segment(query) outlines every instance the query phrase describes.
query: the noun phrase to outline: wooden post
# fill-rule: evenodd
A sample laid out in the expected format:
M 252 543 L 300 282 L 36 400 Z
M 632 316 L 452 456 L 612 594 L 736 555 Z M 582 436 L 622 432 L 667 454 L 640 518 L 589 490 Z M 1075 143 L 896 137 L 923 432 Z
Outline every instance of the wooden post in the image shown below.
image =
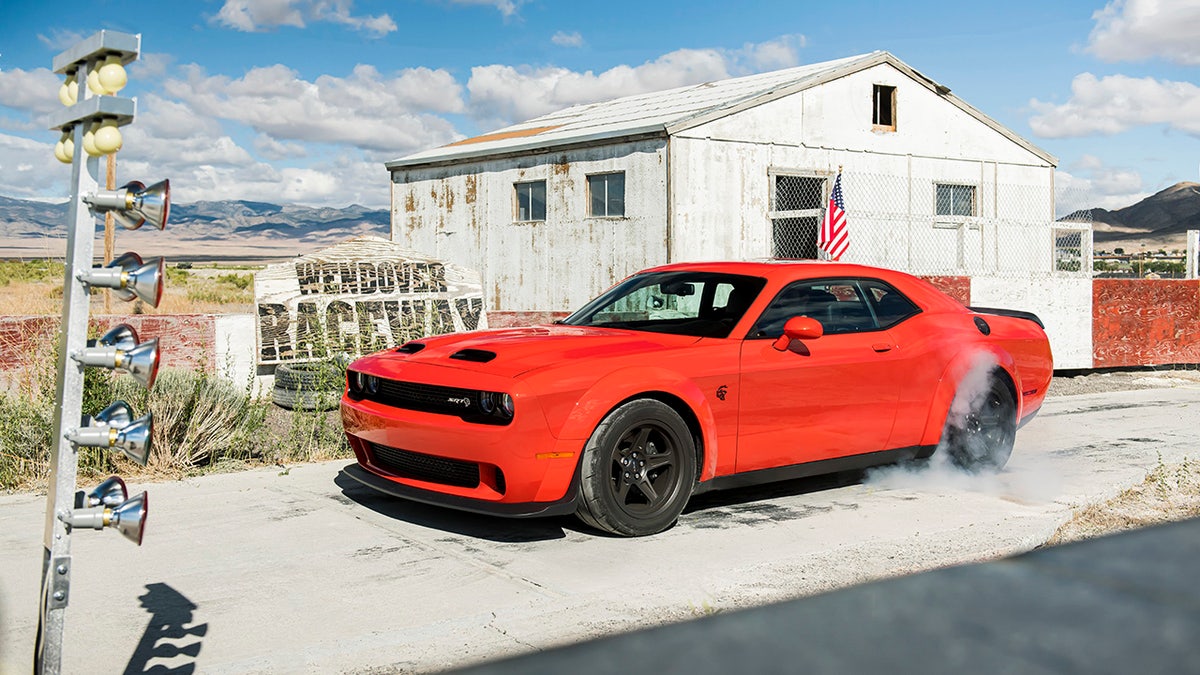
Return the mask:
M 112 211 L 106 211 L 105 216 L 104 245 L 104 256 L 103 261 L 105 266 L 113 260 L 115 240 L 114 215 Z M 116 153 L 107 154 L 106 189 L 112 191 L 115 187 L 115 159 Z M 106 314 L 111 314 L 111 293 L 104 293 L 104 308 Z

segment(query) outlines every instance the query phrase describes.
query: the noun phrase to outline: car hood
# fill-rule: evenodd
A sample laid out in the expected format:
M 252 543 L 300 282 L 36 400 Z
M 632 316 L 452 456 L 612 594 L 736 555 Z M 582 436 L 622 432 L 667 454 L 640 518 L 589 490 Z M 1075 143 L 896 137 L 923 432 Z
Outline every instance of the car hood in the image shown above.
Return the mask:
M 453 334 L 420 339 L 409 343 L 406 349 L 417 343 L 425 346 L 418 351 L 406 353 L 395 348 L 376 357 L 410 363 L 446 367 L 510 377 L 514 377 L 540 368 L 551 367 L 583 359 L 623 357 L 676 348 L 694 343 L 700 339 L 696 337 L 617 329 L 552 325 L 544 325 Z

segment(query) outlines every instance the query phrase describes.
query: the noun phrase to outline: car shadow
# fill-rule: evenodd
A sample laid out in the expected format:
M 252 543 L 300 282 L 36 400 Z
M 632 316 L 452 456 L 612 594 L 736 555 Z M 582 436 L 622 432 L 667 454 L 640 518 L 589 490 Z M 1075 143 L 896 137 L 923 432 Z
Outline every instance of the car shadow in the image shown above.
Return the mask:
M 385 494 L 368 487 L 350 477 L 343 471 L 339 471 L 333 482 L 341 491 L 342 499 L 367 508 L 386 517 L 427 528 L 500 543 L 519 543 L 544 541 L 566 538 L 566 529 L 577 530 L 574 518 L 570 516 L 538 518 L 507 518 L 473 513 L 409 500 Z
M 795 478 L 774 483 L 766 483 L 725 490 L 715 490 L 694 496 L 683 510 L 684 515 L 718 509 L 761 508 L 757 505 L 781 497 L 791 497 L 855 485 L 862 482 L 867 472 L 860 470 L 827 473 L 827 474 L 805 478 Z

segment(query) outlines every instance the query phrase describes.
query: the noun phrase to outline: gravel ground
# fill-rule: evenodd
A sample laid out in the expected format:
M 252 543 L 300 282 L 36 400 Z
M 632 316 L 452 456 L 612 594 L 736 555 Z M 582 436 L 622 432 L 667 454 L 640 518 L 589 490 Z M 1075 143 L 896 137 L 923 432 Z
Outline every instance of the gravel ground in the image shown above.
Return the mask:
M 1178 369 L 1094 371 L 1072 375 L 1054 376 L 1047 395 L 1052 396 L 1059 396 L 1129 390 L 1200 385 L 1200 369 Z

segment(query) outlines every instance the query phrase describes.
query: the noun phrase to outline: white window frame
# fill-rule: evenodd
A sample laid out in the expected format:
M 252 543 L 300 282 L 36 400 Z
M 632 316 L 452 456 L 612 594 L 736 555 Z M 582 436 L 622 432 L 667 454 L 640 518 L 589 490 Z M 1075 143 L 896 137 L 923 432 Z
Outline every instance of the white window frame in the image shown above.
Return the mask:
M 547 190 L 548 186 L 545 179 L 518 181 L 513 183 L 513 221 L 519 223 L 524 223 L 545 222 L 547 214 L 543 213 L 541 218 L 535 218 L 531 217 L 521 218 L 521 207 L 520 202 L 522 186 L 530 186 L 529 199 L 531 213 L 533 204 L 532 193 L 532 186 L 536 185 L 540 183 L 542 186 L 543 200 L 543 209 L 548 210 L 548 194 Z
M 627 218 L 627 205 L 626 196 L 628 192 L 628 176 L 624 170 L 616 170 L 612 171 L 603 171 L 585 175 L 587 218 L 618 219 Z M 623 178 L 621 199 L 622 211 L 619 215 L 606 213 L 598 214 L 592 211 L 593 200 L 592 195 L 592 178 L 606 177 L 604 183 L 606 192 L 604 202 L 606 212 L 608 207 L 608 194 L 609 184 L 607 177 L 621 174 Z

